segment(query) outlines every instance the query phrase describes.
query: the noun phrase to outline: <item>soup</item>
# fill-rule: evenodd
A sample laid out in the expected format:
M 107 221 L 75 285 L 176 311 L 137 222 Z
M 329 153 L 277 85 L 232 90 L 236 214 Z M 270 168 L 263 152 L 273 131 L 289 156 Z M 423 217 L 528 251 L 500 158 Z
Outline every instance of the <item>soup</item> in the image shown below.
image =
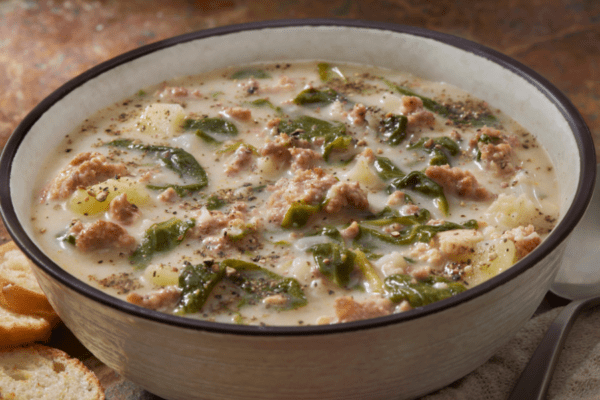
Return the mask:
M 87 283 L 131 303 L 158 311 L 213 321 L 242 324 L 297 325 L 341 323 L 402 312 L 453 296 L 498 274 L 532 251 L 555 226 L 559 202 L 553 166 L 533 136 L 501 111 L 448 84 L 427 81 L 406 73 L 358 65 L 305 62 L 251 65 L 180 78 L 146 88 L 88 118 L 64 140 L 39 177 L 39 201 L 33 217 L 44 250 L 64 269 Z

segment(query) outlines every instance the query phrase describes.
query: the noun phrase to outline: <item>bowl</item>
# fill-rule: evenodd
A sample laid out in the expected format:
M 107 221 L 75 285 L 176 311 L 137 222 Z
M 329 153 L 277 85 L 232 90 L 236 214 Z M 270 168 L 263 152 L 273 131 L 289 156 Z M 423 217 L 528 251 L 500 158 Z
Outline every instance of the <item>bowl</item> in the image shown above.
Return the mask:
M 1 159 L 0 182 L 1 209 L 5 224 L 18 246 L 33 260 L 38 281 L 64 323 L 97 358 L 132 382 L 165 399 L 401 399 L 417 397 L 444 387 L 483 364 L 527 322 L 543 299 L 557 271 L 568 236 L 582 216 L 592 194 L 596 168 L 593 141 L 579 113 L 563 94 L 537 73 L 498 52 L 463 39 L 423 29 L 399 25 L 349 20 L 291 20 L 244 24 L 201 31 L 168 39 L 133 50 L 92 68 L 56 90 L 28 114 L 8 141 Z M 486 282 L 456 296 L 400 314 L 349 323 L 321 326 L 287 327 L 238 326 L 194 320 L 149 310 L 118 300 L 78 280 L 56 265 L 37 245 L 29 213 L 35 199 L 34 176 L 43 166 L 48 149 L 54 149 L 67 131 L 80 124 L 85 117 L 144 87 L 173 77 L 259 61 L 308 60 L 312 59 L 369 64 L 407 71 L 426 79 L 447 82 L 467 91 L 509 114 L 537 137 L 555 165 L 561 199 L 560 220 L 548 238 L 525 259 Z

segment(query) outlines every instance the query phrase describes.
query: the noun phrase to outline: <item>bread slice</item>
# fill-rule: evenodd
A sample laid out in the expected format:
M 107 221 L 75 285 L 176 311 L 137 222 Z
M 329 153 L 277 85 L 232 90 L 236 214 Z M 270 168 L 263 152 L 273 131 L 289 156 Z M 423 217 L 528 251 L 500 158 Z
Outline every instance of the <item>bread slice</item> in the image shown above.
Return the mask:
M 27 315 L 14 312 L 0 306 L 0 348 L 9 346 L 13 346 L 36 341 L 44 341 L 49 338 L 53 327 L 53 323 L 44 317 L 33 315 Z
M 54 325 L 58 322 L 58 318 L 38 284 L 36 279 L 31 269 L 31 263 L 12 241 L 0 246 L 0 348 L 19 345 L 36 341 L 44 341 L 49 338 Z
M 31 269 L 31 262 L 18 248 L 12 241 L 0 246 L 0 305 L 9 310 L 17 313 L 29 315 L 36 315 L 46 317 L 50 322 L 58 318 L 40 287 Z
M 97 377 L 78 359 L 72 358 L 62 351 L 54 348 L 36 344 L 24 347 L 17 347 L 0 351 L 0 399 L 27 399 L 50 400 L 105 400 L 104 391 Z

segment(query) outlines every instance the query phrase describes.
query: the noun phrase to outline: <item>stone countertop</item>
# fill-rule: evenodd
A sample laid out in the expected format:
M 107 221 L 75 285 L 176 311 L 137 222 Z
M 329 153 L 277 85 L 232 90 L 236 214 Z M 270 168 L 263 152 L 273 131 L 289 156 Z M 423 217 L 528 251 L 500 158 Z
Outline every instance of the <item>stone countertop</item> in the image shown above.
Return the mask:
M 581 0 L 481 0 L 477 2 L 446 0 L 423 2 L 412 0 L 333 0 L 329 1 L 307 0 L 256 1 L 234 0 L 172 0 L 168 2 L 141 0 L 122 1 L 114 0 L 91 1 L 85 0 L 0 0 L 0 148 L 4 146 L 8 138 L 19 123 L 35 105 L 65 82 L 100 62 L 137 47 L 176 35 L 219 26 L 263 20 L 294 18 L 347 18 L 397 23 L 427 28 L 465 38 L 492 48 L 516 59 L 541 74 L 566 94 L 580 111 L 588 125 L 596 143 L 596 153 L 600 155 L 600 2 Z M 107 390 L 107 399 L 158 399 L 132 383 L 126 381 L 89 354 L 64 326 L 58 326 L 50 343 L 81 359 L 97 374 Z M 0 244 L 11 239 L 0 222 Z

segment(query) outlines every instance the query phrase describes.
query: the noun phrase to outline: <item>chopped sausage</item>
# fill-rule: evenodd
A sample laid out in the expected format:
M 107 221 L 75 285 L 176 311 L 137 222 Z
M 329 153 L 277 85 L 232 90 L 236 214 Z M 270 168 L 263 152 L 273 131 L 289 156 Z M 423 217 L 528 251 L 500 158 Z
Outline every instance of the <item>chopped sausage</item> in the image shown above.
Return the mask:
M 418 97 L 414 96 L 403 96 L 401 101 L 400 112 L 408 117 L 407 125 L 410 127 L 429 127 L 435 125 L 435 117 L 433 113 L 424 109 L 422 100 Z
M 172 87 L 168 86 L 160 90 L 157 94 L 157 96 L 161 98 L 170 98 L 187 97 L 188 95 L 188 90 L 184 87 Z
M 510 240 L 514 242 L 517 253 L 517 258 L 520 259 L 524 257 L 536 248 L 541 243 L 541 239 L 539 235 L 535 230 L 533 225 L 529 224 L 527 227 L 521 226 L 505 232 L 501 236 L 501 238 Z
M 500 175 L 510 175 L 516 170 L 512 162 L 512 148 L 508 143 L 492 144 L 485 144 L 479 143 L 479 149 L 481 153 L 481 160 L 485 161 Z
M 325 198 L 328 190 L 339 181 L 333 175 L 327 174 L 320 168 L 315 168 L 308 170 L 296 170 L 292 179 L 282 178 L 274 185 L 268 188 L 273 191 L 266 204 L 266 213 L 268 221 L 272 223 L 281 223 L 287 211 L 292 203 L 301 201 L 307 204 L 317 205 Z
M 303 169 L 309 169 L 315 166 L 318 161 L 322 160 L 321 154 L 310 149 L 301 148 L 293 147 L 288 150 L 292 157 L 292 161 L 291 166 L 292 170 Z
M 124 228 L 117 224 L 109 221 L 101 220 L 96 221 L 85 225 L 79 221 L 74 224 L 69 230 L 69 234 L 74 235 L 76 239 L 76 247 L 81 251 L 86 252 L 109 248 L 118 249 L 131 250 L 136 246 L 136 241 Z
M 174 286 L 169 286 L 145 295 L 141 295 L 137 293 L 131 293 L 127 295 L 126 299 L 128 302 L 148 309 L 155 310 L 167 309 L 173 307 L 179 300 L 181 296 L 180 290 Z
M 519 145 L 518 137 L 510 135 L 505 135 L 501 132 L 495 129 L 487 127 L 483 127 L 477 133 L 475 137 L 470 140 L 470 147 L 478 149 L 480 159 L 485 162 L 486 166 L 497 174 L 501 176 L 511 175 L 516 169 L 513 157 L 513 148 Z M 480 141 L 481 136 L 485 136 L 492 138 L 492 142 L 488 143 Z
M 410 275 L 415 279 L 418 280 L 422 280 L 427 278 L 431 275 L 432 271 L 431 266 L 427 265 L 423 265 L 415 268 L 410 271 Z
M 414 215 L 418 213 L 420 211 L 420 207 L 418 205 L 414 204 L 405 204 L 401 209 L 401 214 L 404 215 Z
M 247 167 L 252 164 L 253 158 L 253 151 L 248 146 L 240 145 L 236 150 L 233 155 L 232 159 L 225 168 L 225 172 L 229 177 L 239 172 Z
M 411 258 L 414 258 L 420 261 L 427 262 L 433 265 L 437 266 L 442 264 L 445 259 L 439 249 L 428 244 L 424 243 L 415 243 L 411 248 L 409 254 Z
M 433 180 L 442 186 L 447 193 L 451 193 L 467 199 L 478 200 L 490 200 L 495 196 L 485 188 L 479 185 L 474 175 L 469 171 L 461 169 L 457 167 L 452 168 L 446 164 L 442 166 L 429 166 L 425 172 L 426 176 Z
M 48 199 L 66 199 L 79 188 L 84 188 L 104 181 L 110 178 L 127 174 L 127 167 L 123 164 L 109 163 L 105 156 L 100 153 L 85 152 L 77 155 L 51 182 L 47 189 L 44 197 Z
M 236 202 L 229 211 L 225 213 L 218 210 L 209 210 L 205 207 L 202 208 L 196 216 L 196 224 L 192 229 L 191 236 L 198 237 L 209 235 L 213 235 L 225 228 L 245 225 L 247 216 L 247 207 L 246 203 Z
M 348 115 L 350 118 L 352 122 L 352 124 L 361 126 L 366 124 L 366 119 L 365 119 L 367 111 L 367 110 L 366 106 L 360 103 L 356 103 Z
M 346 239 L 350 240 L 355 238 L 360 232 L 360 227 L 356 221 L 354 221 L 346 228 L 341 230 L 340 233 L 343 238 Z
M 261 156 L 266 157 L 271 157 L 275 161 L 280 164 L 284 163 L 291 159 L 291 155 L 289 149 L 291 146 L 291 138 L 286 134 L 281 134 L 273 140 L 266 143 L 260 150 Z
M 246 122 L 251 120 L 252 118 L 251 110 L 250 110 L 246 108 L 236 107 L 231 107 L 224 110 L 223 113 L 229 116 L 238 120 Z
M 189 237 L 200 238 L 205 249 L 215 252 L 227 251 L 233 248 L 252 250 L 261 245 L 254 235 L 259 228 L 259 219 L 256 217 L 249 218 L 247 203 L 235 202 L 227 212 L 223 212 L 218 210 L 209 210 L 204 206 L 195 217 L 196 225 L 190 230 Z
M 387 205 L 393 206 L 400 205 L 404 204 L 405 200 L 405 193 L 402 191 L 396 190 L 388 196 L 388 198 L 386 202 Z
M 270 129 L 277 128 L 279 125 L 281 121 L 281 119 L 279 118 L 274 118 L 267 121 L 266 127 Z
M 263 87 L 261 90 L 261 93 L 268 93 L 272 94 L 279 93 L 285 91 L 292 90 L 296 85 L 294 80 L 286 76 L 281 76 L 281 77 L 276 85 Z
M 435 123 L 435 117 L 433 113 L 426 110 L 422 110 L 409 115 L 408 116 L 407 126 L 412 127 L 432 127 Z
M 461 135 L 458 131 L 454 130 L 452 130 L 450 134 L 450 136 L 453 140 L 458 141 L 462 140 L 462 136 Z
M 369 204 L 366 193 L 360 186 L 358 182 L 336 182 L 329 190 L 326 197 L 328 201 L 324 209 L 328 213 L 335 213 L 347 206 L 351 206 L 357 209 L 363 210 L 368 208 Z
M 414 113 L 423 109 L 423 104 L 422 100 L 418 97 L 414 96 L 403 96 L 401 100 L 400 112 L 405 115 Z
M 158 195 L 158 199 L 162 202 L 167 203 L 171 203 L 176 201 L 179 199 L 179 195 L 177 194 L 176 190 L 171 187 L 168 188 Z
M 375 162 L 377 158 L 374 152 L 371 148 L 365 148 L 359 155 L 359 156 L 364 158 L 367 163 L 371 164 Z
M 387 233 L 393 236 L 393 237 L 397 237 L 400 235 L 400 231 L 406 226 L 404 225 L 396 222 L 384 226 L 382 227 L 382 231 Z
M 349 296 L 344 296 L 336 299 L 334 305 L 336 314 L 339 322 L 348 322 L 383 316 L 389 315 L 393 312 L 394 306 L 393 302 L 389 299 L 378 296 L 373 296 L 365 301 L 363 302 L 358 302 Z
M 291 137 L 285 133 L 281 133 L 273 140 L 266 143 L 259 151 L 262 156 L 270 156 L 280 161 L 288 161 L 291 157 L 289 150 L 291 148 L 311 148 L 312 146 L 310 142 L 304 139 L 300 139 L 295 137 Z M 318 140 L 312 141 L 317 145 L 323 144 Z
M 111 218 L 120 223 L 126 225 L 132 224 L 135 221 L 141 216 L 141 212 L 139 208 L 134 204 L 130 203 L 127 199 L 127 194 L 123 193 L 112 200 L 109 205 L 109 214 Z

